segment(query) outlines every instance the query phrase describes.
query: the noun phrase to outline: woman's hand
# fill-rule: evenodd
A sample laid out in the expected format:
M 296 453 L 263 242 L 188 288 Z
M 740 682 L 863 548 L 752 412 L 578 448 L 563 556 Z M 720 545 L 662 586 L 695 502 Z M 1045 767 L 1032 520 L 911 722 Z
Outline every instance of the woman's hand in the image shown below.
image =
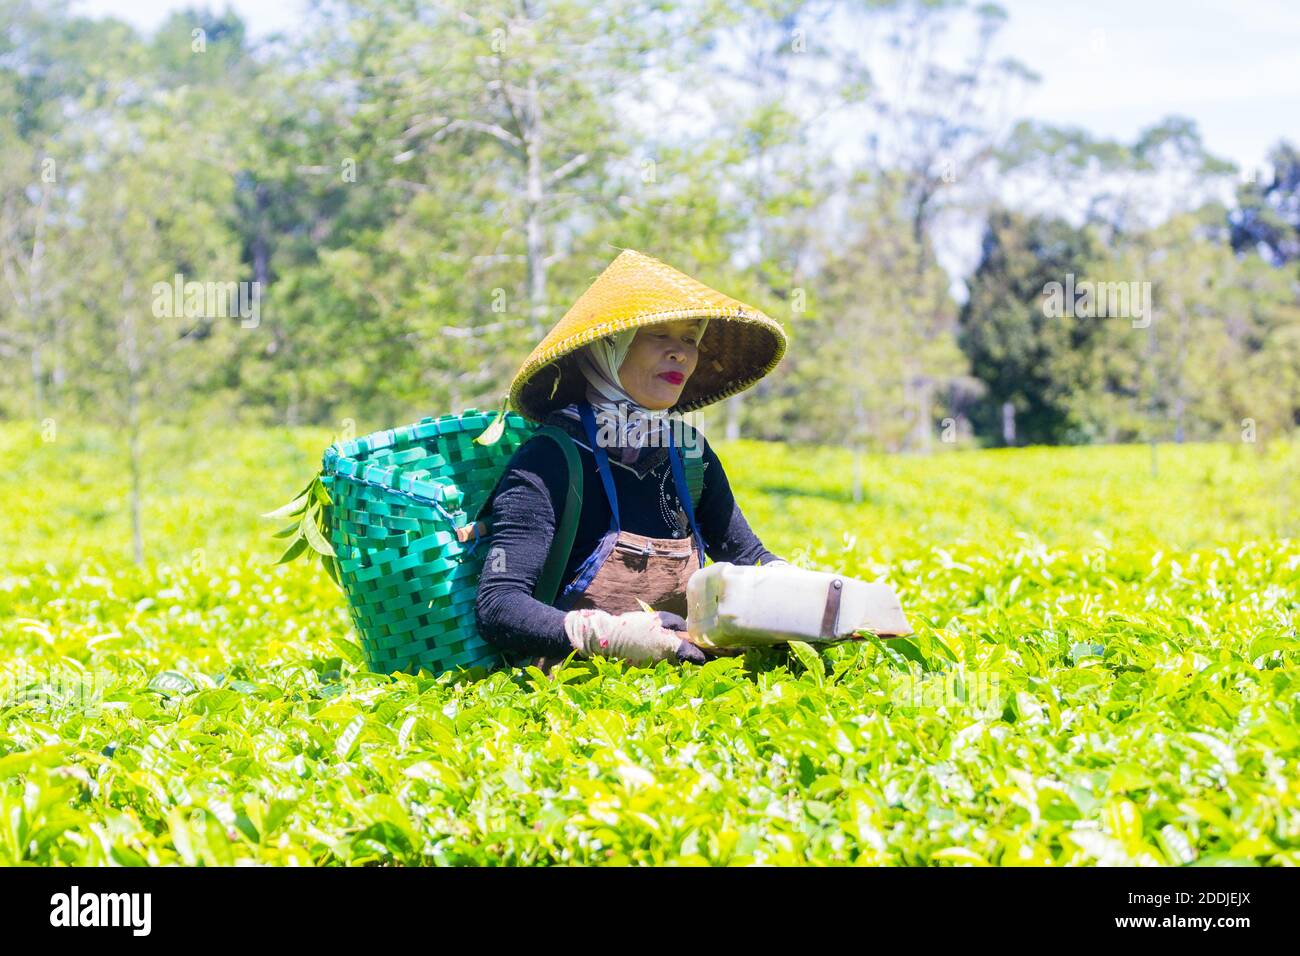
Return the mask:
M 580 609 L 566 613 L 564 624 L 571 645 L 582 655 L 588 657 L 596 655 L 622 659 L 640 665 L 665 660 L 705 662 L 702 652 L 694 645 L 682 639 L 673 619 L 684 629 L 685 623 L 680 617 L 662 612 L 631 612 L 615 615 L 596 609 Z
M 706 664 L 708 659 L 702 649 L 688 639 L 682 639 L 677 652 L 677 660 L 681 662 L 687 661 L 698 664 Z M 665 628 L 685 634 L 688 629 L 687 622 L 678 615 L 665 611 L 655 612 Z

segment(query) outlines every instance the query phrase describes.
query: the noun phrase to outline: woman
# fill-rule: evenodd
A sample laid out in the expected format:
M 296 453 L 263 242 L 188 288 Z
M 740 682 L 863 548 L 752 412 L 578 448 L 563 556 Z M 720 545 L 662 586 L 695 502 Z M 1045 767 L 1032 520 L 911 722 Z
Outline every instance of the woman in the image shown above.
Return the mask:
M 778 364 L 787 342 L 777 322 L 648 256 L 626 249 L 596 280 L 525 361 L 510 387 L 511 405 L 529 419 L 562 428 L 574 438 L 582 467 L 583 493 L 578 528 L 554 607 L 534 599 L 533 593 L 566 499 L 568 473 L 560 448 L 551 441 L 529 441 L 516 451 L 487 504 L 493 534 L 477 592 L 477 618 L 481 634 L 519 662 L 530 657 L 544 670 L 573 653 L 614 657 L 641 664 L 664 660 L 704 662 L 702 650 L 684 638 L 687 580 L 708 556 L 735 564 L 783 563 L 754 534 L 736 504 L 724 470 L 704 437 L 669 415 L 699 408 L 747 388 Z M 686 489 L 685 462 L 688 455 L 703 455 L 703 486 L 696 509 Z M 641 611 L 638 597 L 655 611 Z

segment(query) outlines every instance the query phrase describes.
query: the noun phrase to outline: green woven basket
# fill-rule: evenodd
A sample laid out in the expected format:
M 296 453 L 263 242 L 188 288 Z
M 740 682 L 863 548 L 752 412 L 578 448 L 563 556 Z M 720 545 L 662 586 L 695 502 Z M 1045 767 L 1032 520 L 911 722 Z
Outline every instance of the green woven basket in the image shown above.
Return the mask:
M 512 454 L 538 428 L 517 414 L 507 414 L 503 432 L 493 444 L 478 444 L 474 441 L 500 414 L 468 409 L 463 414 L 432 418 L 332 445 L 324 453 L 321 479 L 332 501 L 324 510 L 328 541 L 337 556 L 338 575 L 369 667 L 379 673 L 425 669 L 434 674 L 460 667 L 493 666 L 501 662 L 501 653 L 478 634 L 475 618 L 477 582 L 487 547 L 461 544 L 454 530 L 473 521 Z

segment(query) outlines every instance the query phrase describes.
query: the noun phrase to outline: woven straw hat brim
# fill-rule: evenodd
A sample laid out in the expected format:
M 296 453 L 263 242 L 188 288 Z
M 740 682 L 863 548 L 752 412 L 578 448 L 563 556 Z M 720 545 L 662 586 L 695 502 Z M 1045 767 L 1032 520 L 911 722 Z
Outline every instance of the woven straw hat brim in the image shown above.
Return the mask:
M 772 370 L 783 356 L 788 342 L 780 324 L 758 310 L 713 289 L 657 260 L 632 250 L 625 250 L 612 262 L 526 359 L 511 384 L 510 405 L 527 418 L 540 423 L 548 412 L 586 397 L 587 382 L 576 364 L 577 352 L 594 340 L 622 330 L 703 317 L 711 319 L 700 344 L 698 364 L 671 411 L 681 413 L 701 408 L 748 388 Z

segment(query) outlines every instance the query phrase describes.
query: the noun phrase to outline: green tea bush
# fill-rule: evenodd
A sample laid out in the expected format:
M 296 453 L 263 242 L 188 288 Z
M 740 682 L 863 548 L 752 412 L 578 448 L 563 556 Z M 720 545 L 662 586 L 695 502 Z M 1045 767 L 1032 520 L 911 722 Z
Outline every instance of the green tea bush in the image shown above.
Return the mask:
M 112 437 L 96 431 L 44 443 L 31 427 L 3 425 L 0 532 L 0 864 L 896 864 L 1025 865 L 1300 864 L 1300 645 L 1296 633 L 1300 572 L 1295 493 L 1300 448 L 1276 444 L 1265 453 L 1226 446 L 1161 446 L 1155 476 L 1146 447 L 1030 449 L 867 459 L 865 501 L 853 503 L 847 453 L 740 442 L 718 447 L 748 520 L 773 551 L 803 565 L 892 583 L 917 631 L 911 639 L 754 651 L 699 667 L 574 660 L 550 679 L 535 669 L 396 678 L 364 671 L 339 590 L 314 564 L 271 565 L 281 550 L 258 515 L 288 499 L 311 475 L 330 436 L 314 429 L 153 435 L 146 464 L 145 566 L 131 563 L 127 473 Z

